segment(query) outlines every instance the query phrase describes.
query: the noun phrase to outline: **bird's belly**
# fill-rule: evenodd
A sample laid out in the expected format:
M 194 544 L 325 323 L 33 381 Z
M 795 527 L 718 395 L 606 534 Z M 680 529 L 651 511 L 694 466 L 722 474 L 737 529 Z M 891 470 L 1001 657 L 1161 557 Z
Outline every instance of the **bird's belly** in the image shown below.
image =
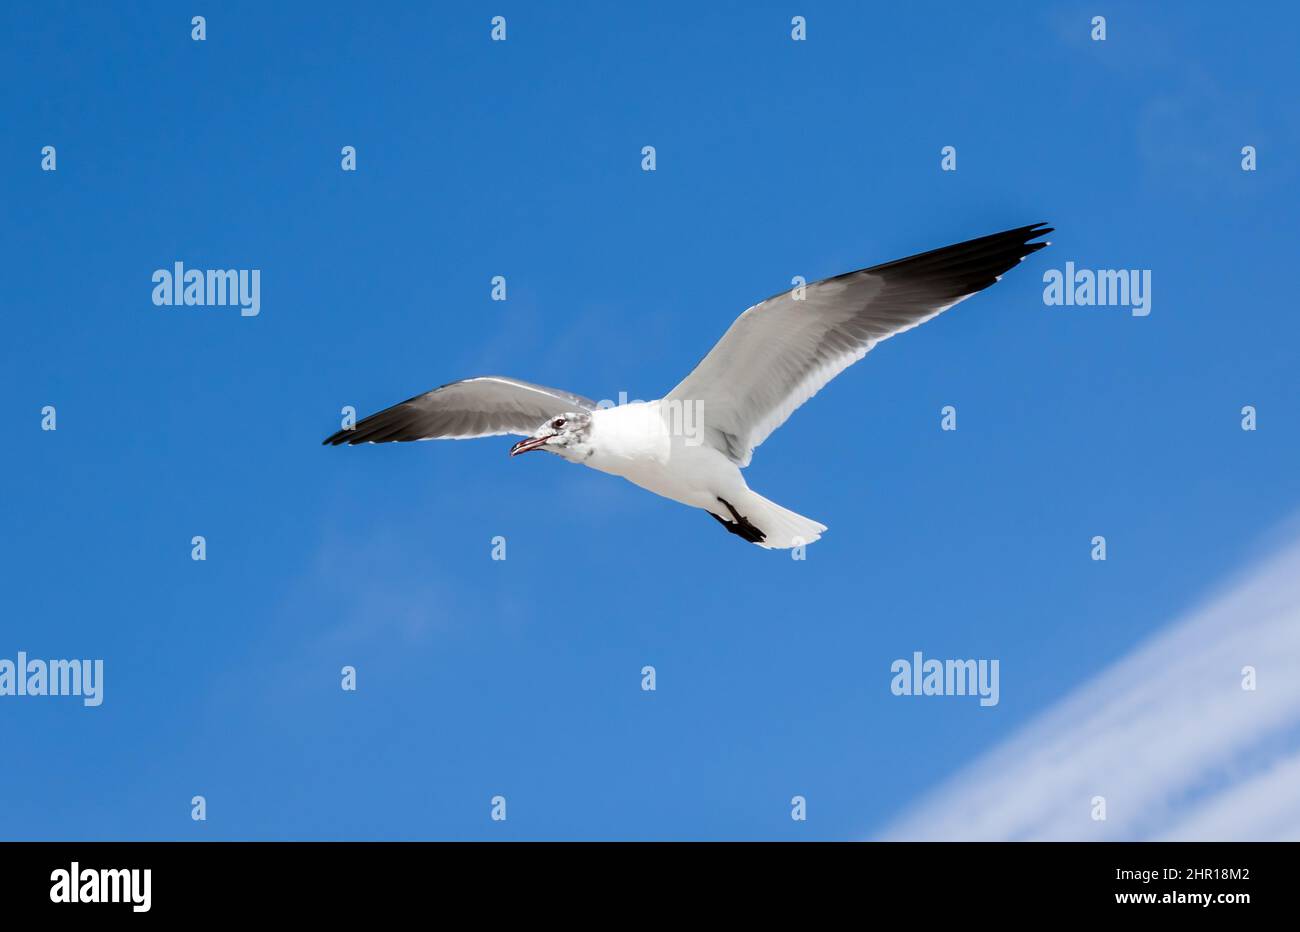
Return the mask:
M 640 455 L 594 455 L 584 464 L 601 471 L 622 477 L 636 485 L 661 496 L 695 507 L 716 509 L 717 496 L 744 484 L 738 469 L 719 452 L 705 445 L 691 446 L 673 443 L 666 455 L 656 455 L 648 451 Z

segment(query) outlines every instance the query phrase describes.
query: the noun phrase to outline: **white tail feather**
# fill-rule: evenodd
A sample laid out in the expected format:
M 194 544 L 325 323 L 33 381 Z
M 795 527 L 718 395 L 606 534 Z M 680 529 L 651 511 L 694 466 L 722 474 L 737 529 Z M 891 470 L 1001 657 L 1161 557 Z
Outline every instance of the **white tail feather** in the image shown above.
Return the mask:
M 742 502 L 735 503 L 737 511 L 746 517 L 749 521 L 766 535 L 765 540 L 757 545 L 769 549 L 785 549 L 808 544 L 818 540 L 827 527 L 821 523 L 795 513 L 749 490 Z

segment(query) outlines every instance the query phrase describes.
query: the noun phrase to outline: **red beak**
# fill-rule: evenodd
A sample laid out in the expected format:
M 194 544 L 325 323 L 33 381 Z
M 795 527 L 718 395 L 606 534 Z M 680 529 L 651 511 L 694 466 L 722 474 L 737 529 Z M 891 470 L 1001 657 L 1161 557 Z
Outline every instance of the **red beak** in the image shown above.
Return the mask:
M 541 448 L 550 438 L 550 436 L 540 438 L 530 437 L 516 443 L 510 448 L 509 455 L 512 457 L 519 454 L 524 453 Z

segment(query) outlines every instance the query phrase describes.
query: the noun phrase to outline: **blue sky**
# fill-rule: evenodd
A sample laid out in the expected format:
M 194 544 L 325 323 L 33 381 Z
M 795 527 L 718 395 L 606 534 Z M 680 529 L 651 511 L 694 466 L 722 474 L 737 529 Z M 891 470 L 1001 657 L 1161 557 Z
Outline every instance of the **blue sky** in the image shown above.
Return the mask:
M 0 657 L 103 658 L 106 699 L 93 710 L 70 698 L 0 697 L 0 835 L 17 839 L 854 838 L 879 834 L 930 792 L 1137 647 L 1254 559 L 1299 506 L 1294 283 L 1298 203 L 1295 10 L 1207 4 L 855 4 L 617 5 L 47 4 L 0 11 L 0 192 L 6 300 L 0 385 L 7 408 Z M 510 438 L 326 450 L 344 404 L 364 414 L 456 378 L 499 372 L 601 398 L 654 398 L 674 386 L 745 307 L 789 286 L 1041 219 L 1054 224 L 1053 245 L 950 314 L 882 346 L 830 385 L 759 449 L 745 477 L 758 492 L 831 528 L 802 562 L 746 545 L 697 512 L 552 457 L 507 458 Z M 891 695 L 889 664 L 918 650 L 937 658 L 999 658 L 1001 703 Z M 153 306 L 151 274 L 179 260 L 189 267 L 261 269 L 261 310 Z M 1064 266 L 1152 270 L 1152 311 L 1044 306 L 1042 273 Z M 1106 42 L 1089 40 L 1091 16 L 1108 14 Z M 507 276 L 509 301 L 490 301 L 492 276 Z M 808 41 L 790 41 L 793 14 L 808 17 Z M 495 14 L 508 17 L 507 42 L 488 40 Z M 1241 146 L 1257 146 L 1259 170 L 1241 171 Z M 339 689 L 342 665 L 358 668 L 357 692 Z M 938 429 L 945 404 L 958 408 L 958 431 Z M 939 171 L 944 145 L 957 147 L 958 171 Z M 190 40 L 193 14 L 207 16 L 207 41 Z M 789 818 L 794 794 L 808 798 L 807 822 Z M 1257 406 L 1259 430 L 1239 429 L 1245 404 Z M 207 797 L 208 821 L 190 820 L 193 795 Z M 644 145 L 657 147 L 657 172 L 639 170 Z M 358 171 L 340 170 L 342 146 L 356 146 Z M 1107 536 L 1107 562 L 1089 559 L 1095 534 Z M 495 794 L 508 798 L 508 820 L 489 820 Z M 207 537 L 208 560 L 190 560 L 192 536 Z M 657 667 L 657 691 L 639 689 L 644 664 Z M 57 147 L 57 172 L 40 171 L 44 145 Z M 40 430 L 42 406 L 57 407 L 57 431 Z M 493 536 L 507 537 L 507 560 L 490 560 Z

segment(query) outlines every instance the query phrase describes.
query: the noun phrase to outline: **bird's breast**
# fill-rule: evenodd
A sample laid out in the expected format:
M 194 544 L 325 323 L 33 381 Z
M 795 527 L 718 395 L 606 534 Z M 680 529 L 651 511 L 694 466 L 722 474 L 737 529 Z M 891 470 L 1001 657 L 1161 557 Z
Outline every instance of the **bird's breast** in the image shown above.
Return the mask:
M 663 465 L 672 457 L 672 443 L 668 430 L 658 412 L 656 403 L 634 403 L 600 410 L 593 414 L 590 443 L 594 451 L 585 464 L 595 468 L 620 475 L 626 475 L 628 471 Z
M 604 472 L 620 476 L 654 493 L 695 506 L 714 500 L 706 489 L 714 484 L 715 473 L 737 471 L 717 451 L 673 430 L 669 419 L 663 417 L 656 402 L 606 409 L 593 416 L 592 445 L 594 453 L 583 464 Z

